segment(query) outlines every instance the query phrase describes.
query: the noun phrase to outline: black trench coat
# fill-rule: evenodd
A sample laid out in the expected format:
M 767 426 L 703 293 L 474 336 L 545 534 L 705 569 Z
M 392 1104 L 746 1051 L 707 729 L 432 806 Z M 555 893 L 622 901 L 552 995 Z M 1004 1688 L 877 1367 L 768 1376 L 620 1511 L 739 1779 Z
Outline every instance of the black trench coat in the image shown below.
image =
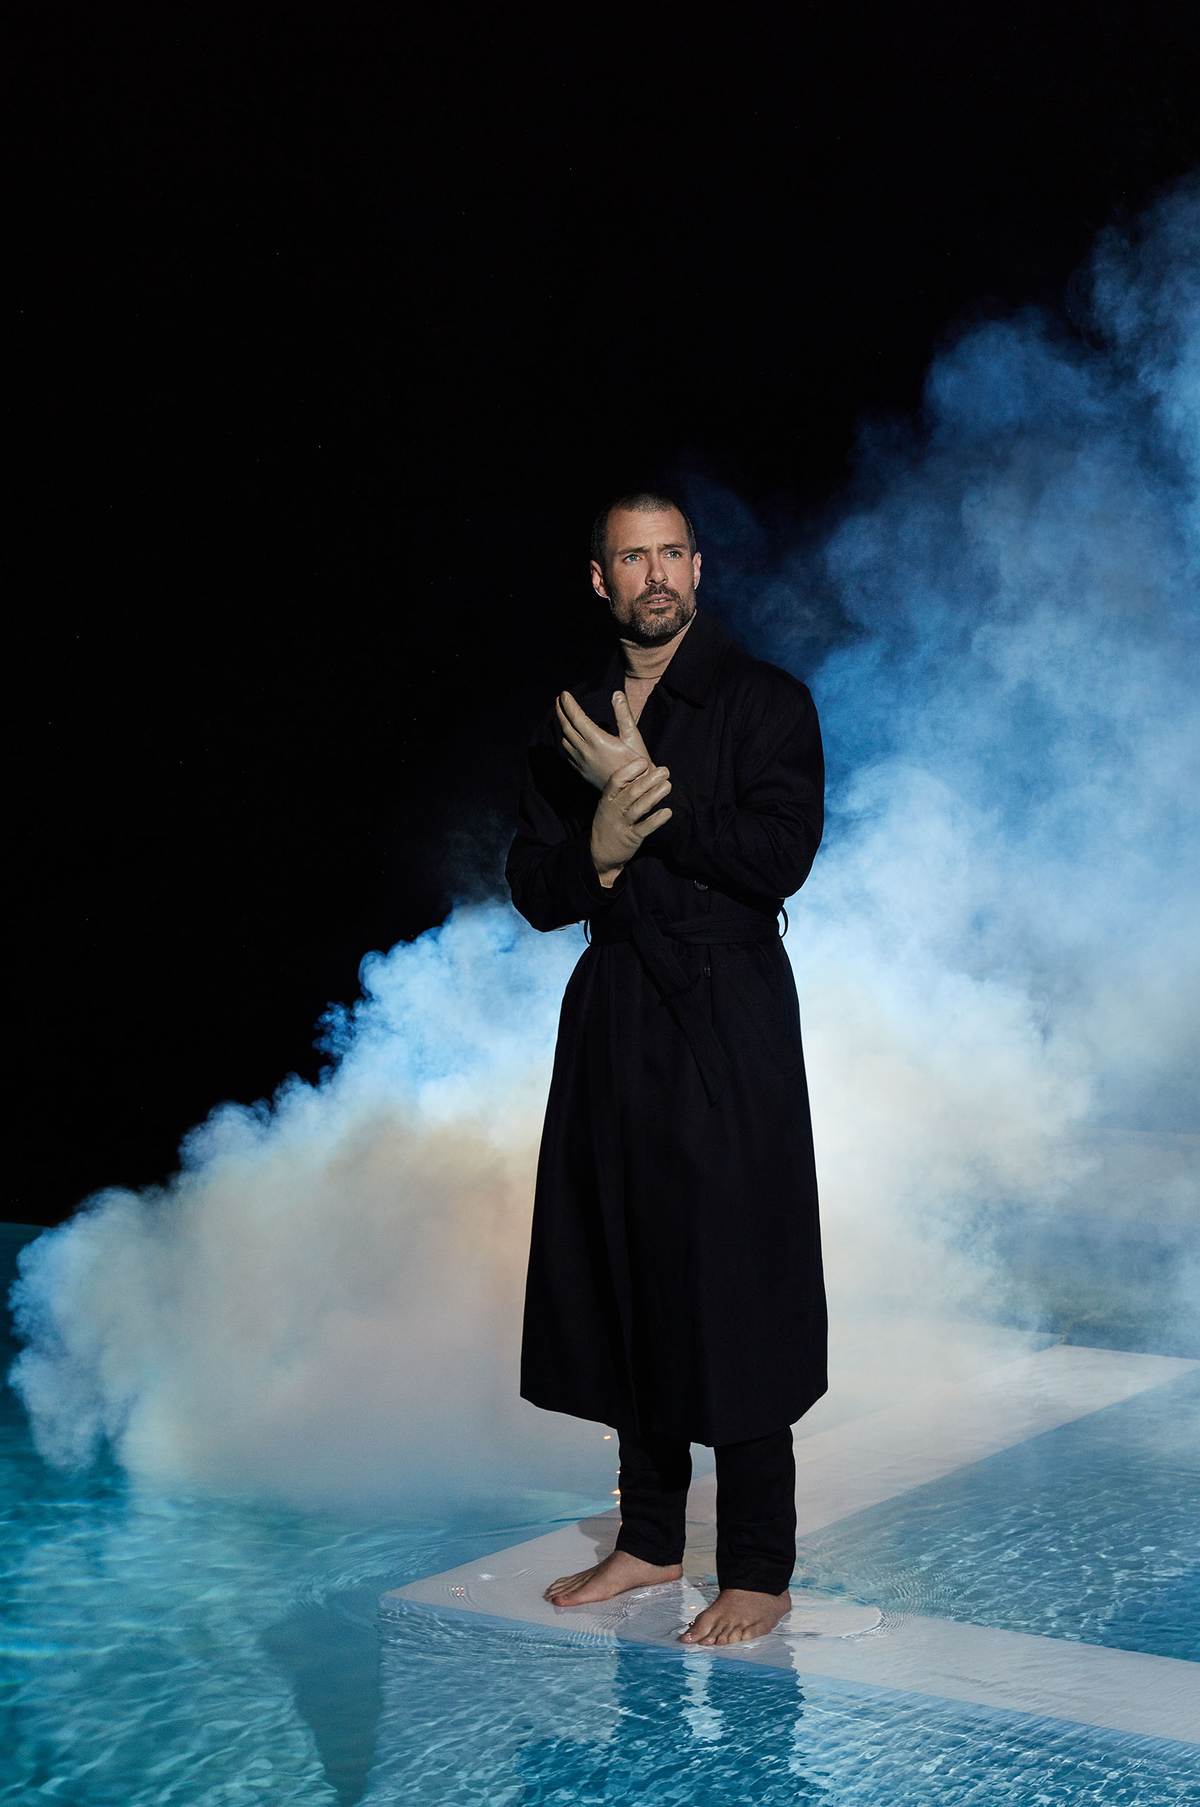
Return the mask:
M 712 615 L 699 610 L 646 701 L 637 724 L 653 761 L 670 767 L 672 818 L 647 837 L 610 890 L 600 884 L 590 857 L 590 825 L 599 793 L 568 762 L 553 702 L 528 749 L 506 875 L 515 907 L 539 931 L 585 921 L 591 936 L 565 986 L 538 1160 L 524 1310 L 519 1394 L 536 1406 L 639 1432 L 665 1432 L 710 1446 L 757 1437 L 796 1422 L 827 1389 L 827 1320 L 813 1145 L 796 985 L 781 937 L 780 906 L 805 883 L 824 830 L 824 758 L 817 713 L 809 688 L 782 668 L 749 655 Z M 619 644 L 594 678 L 566 686 L 594 721 L 616 734 L 611 694 L 624 685 L 622 652 Z

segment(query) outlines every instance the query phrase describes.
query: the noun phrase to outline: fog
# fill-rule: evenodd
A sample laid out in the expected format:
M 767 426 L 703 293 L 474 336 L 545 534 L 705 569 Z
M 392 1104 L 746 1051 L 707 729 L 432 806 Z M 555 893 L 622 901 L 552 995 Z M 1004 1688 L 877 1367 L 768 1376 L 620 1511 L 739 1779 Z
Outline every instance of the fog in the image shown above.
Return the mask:
M 1055 313 L 1033 308 L 961 327 L 931 361 L 918 417 L 863 421 L 854 474 L 838 504 L 778 548 L 747 500 L 696 474 L 684 495 L 706 559 L 699 606 L 715 604 L 743 644 L 803 676 L 818 703 L 829 771 L 826 838 L 788 916 L 814 1122 L 831 1330 L 831 1391 L 808 1416 L 815 1425 L 977 1360 L 995 1322 L 1037 1323 L 1065 1286 L 1061 1256 L 1016 1270 L 993 1232 L 1015 1210 L 1062 1227 L 1092 1259 L 1111 1245 L 1114 1286 L 1122 1224 L 1197 1224 L 1198 611 L 1200 580 L 1200 179 L 1189 178 L 1126 227 L 1105 230 Z M 102 1189 L 24 1250 L 13 1302 L 24 1350 L 10 1372 L 46 1461 L 72 1467 L 109 1450 L 142 1488 L 247 1492 L 298 1503 L 378 1506 L 423 1488 L 485 1491 L 489 1474 L 551 1487 L 604 1432 L 518 1399 L 519 1325 L 535 1166 L 562 989 L 585 944 L 580 927 L 538 935 L 514 912 L 497 872 L 494 901 L 465 903 L 419 939 L 363 958 L 360 994 L 320 1026 L 328 1065 L 316 1086 L 290 1076 L 269 1101 L 219 1104 L 182 1142 L 178 1171 L 150 1190 Z M 1200 1270 L 1180 1255 L 1146 1316 L 1145 1335 L 1192 1337 L 1200 1323 Z M 832 651 L 814 624 L 839 623 Z

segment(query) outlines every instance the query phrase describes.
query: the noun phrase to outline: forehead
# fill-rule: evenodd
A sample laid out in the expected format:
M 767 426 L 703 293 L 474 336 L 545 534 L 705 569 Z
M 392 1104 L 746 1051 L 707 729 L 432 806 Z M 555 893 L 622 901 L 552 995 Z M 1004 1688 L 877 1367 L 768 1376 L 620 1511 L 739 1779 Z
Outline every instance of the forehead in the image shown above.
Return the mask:
M 613 510 L 608 520 L 606 537 L 611 550 L 615 552 L 627 547 L 663 545 L 669 543 L 687 544 L 687 530 L 679 509 L 651 510 L 642 511 L 617 508 Z

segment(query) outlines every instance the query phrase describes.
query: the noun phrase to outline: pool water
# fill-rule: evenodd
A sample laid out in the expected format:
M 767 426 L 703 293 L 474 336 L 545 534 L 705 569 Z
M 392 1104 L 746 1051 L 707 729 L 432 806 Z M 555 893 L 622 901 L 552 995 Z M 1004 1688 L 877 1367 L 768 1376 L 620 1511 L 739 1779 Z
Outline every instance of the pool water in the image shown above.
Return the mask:
M 499 1491 L 485 1505 L 399 1501 L 384 1522 L 266 1508 L 252 1500 L 141 1496 L 110 1462 L 68 1479 L 36 1457 L 19 1401 L 6 1387 L 0 1412 L 0 1505 L 4 1518 L 0 1802 L 222 1807 L 394 1802 L 463 1803 L 838 1803 L 1047 1807 L 1084 1801 L 1146 1807 L 1200 1802 L 1200 1747 L 730 1661 L 703 1649 L 676 1652 L 414 1609 L 381 1615 L 381 1593 L 611 1507 L 605 1471 L 593 1496 Z M 795 1581 L 912 1612 L 1193 1662 L 1200 1655 L 1200 1371 L 1193 1371 L 802 1538 Z M 10 1226 L 5 1292 L 20 1235 Z

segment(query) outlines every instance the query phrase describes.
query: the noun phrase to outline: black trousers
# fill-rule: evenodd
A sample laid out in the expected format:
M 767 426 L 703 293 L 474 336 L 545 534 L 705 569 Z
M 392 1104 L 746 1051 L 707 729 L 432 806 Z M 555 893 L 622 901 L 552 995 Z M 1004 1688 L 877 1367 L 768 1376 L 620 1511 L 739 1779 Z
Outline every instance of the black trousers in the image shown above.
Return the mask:
M 795 1461 L 791 1425 L 765 1436 L 743 1442 L 714 1446 L 717 1484 L 716 1575 L 720 1588 L 733 1587 L 778 1594 L 787 1589 L 796 1561 Z M 690 1444 L 681 1438 L 652 1435 L 640 1438 L 618 1426 L 621 1526 L 614 1546 L 657 1565 L 681 1562 L 684 1553 L 686 1504 L 692 1469 Z

